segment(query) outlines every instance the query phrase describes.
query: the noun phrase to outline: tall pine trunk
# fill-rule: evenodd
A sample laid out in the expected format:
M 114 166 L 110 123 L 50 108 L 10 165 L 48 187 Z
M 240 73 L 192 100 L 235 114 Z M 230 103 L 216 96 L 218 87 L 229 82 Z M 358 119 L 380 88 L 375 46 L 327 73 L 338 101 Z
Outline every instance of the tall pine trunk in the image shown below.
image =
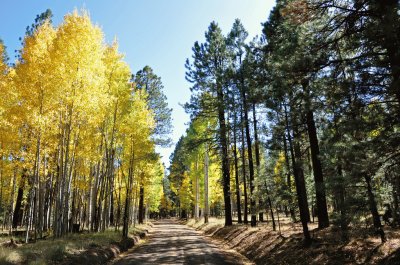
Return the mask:
M 232 213 L 231 206 L 230 183 L 230 174 L 229 161 L 227 141 L 227 130 L 225 118 L 224 101 L 223 89 L 221 84 L 217 84 L 218 109 L 219 131 L 219 135 L 220 149 L 222 161 L 223 188 L 224 199 L 225 213 L 225 226 L 229 226 L 232 225 Z
M 368 199 L 370 210 L 372 215 L 374 228 L 375 228 L 377 233 L 380 235 L 382 243 L 386 242 L 386 239 L 382 224 L 381 223 L 380 217 L 378 212 L 376 203 L 375 196 L 372 189 L 371 181 L 371 177 L 367 175 L 365 175 L 364 179 L 365 179 L 367 186 L 367 191 Z
M 307 112 L 307 129 L 309 138 L 311 154 L 312 165 L 315 185 L 316 195 L 316 204 L 317 208 L 318 224 L 319 228 L 324 228 L 329 226 L 329 220 L 327 208 L 326 196 L 325 187 L 322 169 L 321 162 L 319 156 L 319 147 L 313 112 L 311 110 Z
M 258 131 L 257 125 L 256 110 L 256 106 L 255 102 L 252 102 L 253 123 L 254 139 L 255 150 L 256 166 L 256 170 L 258 179 L 261 179 L 260 172 L 260 152 L 259 148 Z M 259 203 L 259 221 L 262 222 L 263 220 L 263 211 L 264 209 L 263 204 L 262 197 L 260 194 Z M 267 193 L 267 199 L 269 205 L 271 201 L 268 194 L 268 190 Z M 271 208 L 271 210 L 271 219 L 272 217 L 274 223 L 273 212 Z M 265 189 L 267 189 L 267 185 L 265 183 Z M 261 187 L 260 185 L 260 189 L 261 191 Z
M 299 206 L 300 213 L 300 217 L 303 228 L 303 232 L 305 239 L 305 244 L 309 244 L 311 241 L 311 239 L 308 228 L 308 224 L 307 224 L 310 220 L 309 210 L 308 206 L 306 190 L 305 186 L 304 173 L 302 166 L 301 152 L 299 143 L 295 132 L 295 140 L 293 149 L 292 154 L 292 164 L 294 165 L 295 179 L 297 194 Z
M 398 51 L 400 43 L 399 24 L 400 17 L 398 0 L 388 0 L 384 1 L 378 1 L 370 5 L 371 10 L 369 10 L 378 20 L 380 27 L 382 31 L 382 35 L 379 34 L 379 41 L 387 52 L 388 66 L 392 78 L 388 90 L 388 94 L 394 97 L 397 101 L 397 121 L 400 122 L 400 54 Z M 371 37 L 376 39 L 376 34 Z
M 288 141 L 286 133 L 284 131 L 283 136 L 284 155 L 285 157 L 285 165 L 287 173 L 286 180 L 286 184 L 288 195 L 288 199 L 289 209 L 291 216 L 293 222 L 296 222 L 296 217 L 295 212 L 293 207 L 292 192 L 291 174 L 291 170 L 289 156 L 288 144 L 287 141 Z
M 290 150 L 292 162 L 294 176 L 295 180 L 297 197 L 299 208 L 301 221 L 303 230 L 304 240 L 305 244 L 308 245 L 311 243 L 311 238 L 308 227 L 308 223 L 310 220 L 307 198 L 305 183 L 304 179 L 304 175 L 302 167 L 301 153 L 299 141 L 299 135 L 296 128 L 294 131 L 294 144 L 293 142 L 290 133 L 288 115 L 287 110 L 285 105 L 285 119 L 287 134 Z
M 247 103 L 246 94 L 244 90 L 244 87 L 242 87 L 242 98 L 243 110 L 244 124 L 246 135 L 247 150 L 248 154 L 249 170 L 250 200 L 251 222 L 251 226 L 254 226 L 253 227 L 257 225 L 256 210 L 256 202 L 254 198 L 254 191 L 255 187 L 254 182 L 254 166 L 253 162 L 252 145 L 250 133 L 250 130 L 248 114 L 248 108 Z
M 238 215 L 238 223 L 242 223 L 241 205 L 240 198 L 240 190 L 239 173 L 238 164 L 237 145 L 237 120 L 236 113 L 234 113 L 234 124 L 233 133 L 234 151 L 233 149 L 234 157 L 235 179 L 236 191 L 236 203 Z
M 248 202 L 247 185 L 246 166 L 245 145 L 246 147 L 245 141 L 245 137 L 243 119 L 243 111 L 241 111 L 241 138 L 242 146 L 241 150 L 242 174 L 243 178 L 244 194 L 244 223 L 247 224 L 248 224 Z

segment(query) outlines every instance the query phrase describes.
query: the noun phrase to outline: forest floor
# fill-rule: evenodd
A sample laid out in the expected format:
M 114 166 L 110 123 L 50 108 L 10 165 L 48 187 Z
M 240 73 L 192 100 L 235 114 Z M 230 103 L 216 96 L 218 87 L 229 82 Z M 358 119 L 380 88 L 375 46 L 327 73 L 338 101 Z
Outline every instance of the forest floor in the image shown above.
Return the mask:
M 4 265 L 27 264 L 31 265 L 52 264 L 102 264 L 115 257 L 120 253 L 127 250 L 139 242 L 140 238 L 144 237 L 148 230 L 152 224 L 150 224 L 135 227 L 130 230 L 130 238 L 126 240 L 121 240 L 121 231 L 117 231 L 113 228 L 104 232 L 92 233 L 85 231 L 81 233 L 71 234 L 65 237 L 56 239 L 48 238 L 27 244 L 23 243 L 23 239 L 18 237 L 13 237 L 13 242 L 10 241 L 10 237 L 4 235 L 0 237 L 0 264 Z
M 210 218 L 210 222 L 205 225 L 203 219 L 197 222 L 193 219 L 189 220 L 186 224 L 204 232 L 204 234 L 220 242 L 226 249 L 233 249 L 242 254 L 257 264 L 277 264 L 281 265 L 286 264 L 302 264 L 313 265 L 327 264 L 334 265 L 355 264 L 400 265 L 400 229 L 395 230 L 389 227 L 384 227 L 388 241 L 382 244 L 379 237 L 372 232 L 371 229 L 363 228 L 352 228 L 349 232 L 349 238 L 346 242 L 341 241 L 341 234 L 339 230 L 333 226 L 325 229 L 317 229 L 316 224 L 312 223 L 309 226 L 313 240 L 312 246 L 306 247 L 302 244 L 302 229 L 300 223 L 294 224 L 288 221 L 281 220 L 280 231 L 273 231 L 270 223 L 264 222 L 253 228 L 248 225 L 238 224 L 228 227 L 223 226 L 224 219 Z

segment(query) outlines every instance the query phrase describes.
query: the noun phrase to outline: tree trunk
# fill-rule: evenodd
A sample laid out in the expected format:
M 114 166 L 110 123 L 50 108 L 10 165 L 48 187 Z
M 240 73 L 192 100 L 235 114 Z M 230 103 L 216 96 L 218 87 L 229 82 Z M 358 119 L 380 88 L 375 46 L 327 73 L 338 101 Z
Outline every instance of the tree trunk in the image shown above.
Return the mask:
M 306 191 L 304 179 L 304 175 L 302 167 L 300 147 L 298 141 L 299 134 L 298 136 L 297 130 L 298 129 L 294 130 L 294 137 L 295 139 L 294 148 L 290 134 L 288 116 L 287 110 L 285 105 L 285 116 L 287 135 L 288 140 L 289 144 L 292 161 L 293 170 L 295 181 L 297 194 L 297 198 L 300 212 L 300 217 L 303 229 L 304 241 L 305 245 L 309 245 L 311 242 L 311 238 L 308 227 L 308 223 L 310 220 Z
M 237 126 L 236 112 L 234 115 L 234 126 L 233 131 L 234 151 L 233 149 L 234 157 L 235 179 L 236 191 L 236 203 L 238 215 L 238 223 L 242 223 L 241 205 L 240 200 L 240 186 L 239 179 L 238 164 L 237 145 L 237 131 L 236 124 Z
M 379 20 L 380 29 L 382 30 L 381 34 L 373 35 L 373 39 L 379 36 L 379 42 L 382 43 L 383 48 L 387 50 L 388 66 L 392 79 L 389 86 L 388 90 L 388 94 L 394 97 L 397 101 L 397 121 L 400 122 L 400 54 L 398 51 L 400 43 L 399 25 L 398 21 L 400 20 L 399 8 L 398 7 L 399 5 L 398 0 L 388 0 L 384 1 L 376 1 L 376 3 L 370 5 L 371 9 L 370 12 Z
M 273 207 L 272 202 L 269 195 L 268 194 L 267 199 L 268 205 L 270 209 L 271 220 L 272 220 L 273 231 L 276 231 L 276 226 L 275 219 L 273 211 Z
M 329 219 L 328 215 L 326 199 L 325 186 L 323 178 L 323 174 L 320 160 L 319 155 L 319 146 L 318 142 L 317 133 L 314 120 L 313 111 L 307 111 L 307 129 L 309 138 L 311 154 L 313 172 L 315 185 L 316 195 L 317 214 L 318 218 L 318 224 L 319 228 L 324 228 L 329 226 Z
M 338 183 L 337 188 L 337 194 L 339 206 L 340 215 L 340 219 L 341 235 L 342 241 L 347 241 L 348 239 L 348 226 L 347 209 L 345 201 L 345 189 L 343 175 L 342 169 L 340 160 L 339 162 L 338 160 L 338 166 L 337 170 L 339 178 L 337 182 Z
M 11 196 L 9 212 L 9 236 L 12 236 L 13 220 L 13 213 L 14 196 L 16 189 L 16 183 L 17 171 L 17 167 L 15 167 L 14 170 L 13 174 L 13 178 Z
M 251 222 L 251 226 L 253 227 L 257 225 L 256 210 L 256 202 L 254 198 L 254 191 L 255 187 L 254 182 L 254 166 L 253 162 L 252 145 L 250 133 L 250 129 L 248 115 L 248 110 L 247 103 L 246 94 L 244 90 L 244 87 L 242 87 L 242 97 L 244 124 L 246 135 L 247 150 L 248 154 L 249 168 L 250 200 Z
M 44 207 L 43 211 L 44 213 L 44 217 L 43 230 L 46 231 L 48 230 L 50 221 L 49 219 L 50 213 L 50 206 L 52 203 L 51 197 L 52 191 L 52 186 L 51 188 L 52 182 L 52 173 L 49 173 L 45 182 L 45 190 L 43 206 Z
M 244 223 L 247 224 L 248 224 L 248 201 L 247 186 L 246 167 L 245 147 L 245 141 L 243 121 L 243 114 L 241 114 L 241 137 L 242 147 L 241 151 L 242 169 L 243 180 L 244 192 Z
M 34 206 L 33 211 L 34 217 L 33 215 L 34 231 L 34 239 L 36 242 L 38 233 L 41 234 L 40 219 L 40 213 L 41 215 L 40 208 L 40 202 L 41 196 L 39 193 L 41 187 L 40 178 L 40 170 L 41 158 L 40 154 L 41 144 L 41 140 L 40 131 L 37 140 L 36 150 L 35 163 L 34 174 L 33 178 L 34 182 L 33 184 L 34 190 Z
M 126 189 L 126 195 L 124 212 L 123 221 L 123 228 L 122 235 L 123 239 L 128 237 L 129 223 L 130 205 L 132 189 L 133 181 L 133 175 L 134 157 L 133 144 L 133 140 L 131 136 L 132 141 L 131 144 L 131 155 L 129 163 L 128 181 Z
M 256 115 L 256 105 L 254 101 L 252 104 L 253 121 L 254 139 L 255 148 L 256 168 L 257 178 L 259 179 L 261 178 L 260 173 L 260 154 L 258 136 L 257 120 Z M 262 222 L 263 220 L 263 204 L 262 197 L 261 194 L 258 202 L 259 206 L 259 221 Z M 267 201 L 269 200 L 268 205 L 271 200 L 268 196 Z M 265 187 L 267 190 L 267 187 L 265 183 Z M 270 213 L 273 215 L 273 212 Z M 261 180 L 260 183 L 262 182 Z M 261 186 L 260 189 L 261 191 Z
M 139 224 L 143 224 L 144 222 L 144 188 L 141 184 L 139 192 L 139 215 L 138 222 Z
M 218 111 L 219 129 L 219 135 L 220 149 L 222 161 L 223 188 L 224 199 L 225 213 L 225 226 L 229 226 L 232 225 L 232 214 L 231 205 L 230 184 L 230 175 L 229 160 L 227 142 L 227 131 L 225 119 L 225 112 L 224 107 L 225 103 L 224 101 L 224 97 L 221 84 L 217 84 Z
M 198 155 L 196 158 L 196 164 L 195 181 L 195 215 L 195 220 L 198 221 L 199 219 L 199 208 L 200 190 L 199 183 L 198 166 Z
M 129 220 L 129 207 L 130 207 L 128 195 L 126 195 L 125 201 L 125 205 L 123 219 L 123 224 L 122 237 L 124 238 L 128 238 L 128 234 Z M 130 192 L 128 187 L 127 186 L 126 193 L 128 194 Z
M 120 221 L 121 213 L 121 187 L 119 187 L 118 197 L 117 204 L 116 221 L 115 225 L 116 231 L 119 230 Z
M 285 163 L 287 174 L 287 179 L 286 179 L 288 195 L 288 199 L 289 209 L 291 216 L 293 222 L 296 222 L 296 217 L 295 212 L 293 208 L 292 192 L 291 185 L 292 187 L 291 178 L 291 171 L 288 150 L 287 141 L 287 137 L 285 132 L 283 133 L 284 137 L 283 142 L 284 147 Z
M 72 109 L 71 107 L 70 116 L 70 120 L 68 124 L 66 126 L 66 139 L 64 143 L 65 145 L 65 151 L 64 162 L 63 166 L 64 166 L 62 178 L 63 188 L 61 192 L 63 197 L 61 208 L 62 217 L 61 232 L 60 236 L 66 235 L 68 231 L 68 222 L 69 202 L 69 198 L 70 190 L 69 183 L 68 179 L 70 171 L 72 170 L 69 157 L 70 157 L 70 147 L 71 127 L 72 113 Z M 70 165 L 70 167 L 67 166 Z
M 138 185 L 139 187 L 138 182 L 135 186 L 135 191 L 133 201 L 133 226 L 136 227 L 136 223 L 138 218 L 137 217 L 138 201 Z
M 209 202 L 208 181 L 208 170 L 209 162 L 208 151 L 208 147 L 206 143 L 205 149 L 205 153 L 204 170 L 204 222 L 207 223 L 208 223 L 209 211 Z
M 380 235 L 382 243 L 386 242 L 386 239 L 382 224 L 381 223 L 379 214 L 377 208 L 374 194 L 372 190 L 371 181 L 371 177 L 366 175 L 364 176 L 367 186 L 367 190 L 368 198 L 370 209 L 373 219 L 374 228 L 375 228 L 377 233 Z
M 30 187 L 28 195 L 28 201 L 25 212 L 25 217 L 26 221 L 25 228 L 26 229 L 25 234 L 25 243 L 28 243 L 29 241 L 29 233 L 32 226 L 33 220 L 33 216 L 34 214 L 33 209 L 35 197 L 35 191 L 33 187 L 33 181 L 34 183 L 33 177 L 31 177 L 31 181 L 29 181 Z
M 60 212 L 59 214 L 61 202 L 60 194 L 61 186 L 61 179 L 60 174 L 62 170 L 61 161 L 61 145 L 59 145 L 59 150 L 57 150 L 57 154 L 55 159 L 57 164 L 56 179 L 54 195 L 55 199 L 55 204 L 53 218 L 53 237 L 59 237 L 59 221 L 58 223 Z
M 296 172 L 295 177 L 296 187 L 299 205 L 300 214 L 300 218 L 302 223 L 303 228 L 303 232 L 305 239 L 305 244 L 309 244 L 311 242 L 311 238 L 309 232 L 307 223 L 310 221 L 310 217 L 308 205 L 305 185 L 304 174 L 302 167 L 302 163 L 301 156 L 300 146 L 298 142 L 294 144 L 293 164 L 295 167 L 293 171 Z
M 13 223 L 12 225 L 13 229 L 16 229 L 18 225 L 22 220 L 20 215 L 22 202 L 25 184 L 26 175 L 27 171 L 26 169 L 23 169 L 23 171 L 18 189 L 17 197 L 13 214 Z

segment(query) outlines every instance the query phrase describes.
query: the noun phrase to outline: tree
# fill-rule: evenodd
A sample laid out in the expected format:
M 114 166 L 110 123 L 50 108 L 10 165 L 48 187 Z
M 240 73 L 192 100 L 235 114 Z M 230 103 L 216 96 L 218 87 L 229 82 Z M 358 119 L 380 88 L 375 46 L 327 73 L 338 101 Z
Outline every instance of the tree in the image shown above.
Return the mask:
M 238 92 L 242 107 L 243 115 L 243 122 L 246 134 L 247 151 L 248 157 L 250 196 L 251 225 L 256 227 L 256 211 L 255 188 L 255 177 L 253 157 L 253 149 L 250 131 L 250 126 L 248 114 L 249 113 L 248 98 L 249 90 L 245 78 L 243 59 L 245 55 L 245 41 L 248 35 L 248 34 L 239 20 L 236 20 L 229 35 L 228 43 L 233 57 L 232 61 L 233 63 L 232 67 L 234 72 L 234 83 Z
M 20 98 L 24 103 L 21 109 L 26 115 L 23 123 L 29 130 L 33 137 L 26 142 L 34 151 L 33 165 L 26 166 L 33 169 L 33 173 L 32 178 L 29 182 L 31 183 L 30 198 L 29 205 L 35 209 L 34 223 L 38 226 L 35 227 L 35 238 L 38 231 L 40 237 L 42 237 L 42 233 L 44 213 L 44 198 L 39 196 L 44 193 L 44 180 L 40 178 L 40 169 L 44 154 L 42 146 L 48 144 L 46 137 L 51 133 L 54 133 L 50 125 L 50 116 L 54 110 L 54 106 L 50 103 L 55 100 L 57 93 L 52 87 L 52 83 L 47 81 L 51 78 L 48 74 L 48 69 L 52 67 L 49 55 L 49 51 L 55 37 L 56 33 L 50 23 L 45 21 L 40 25 L 24 39 L 24 46 L 21 52 L 21 63 L 16 65 L 16 75 L 17 73 L 16 84 L 19 86 Z M 45 131 L 47 135 L 44 137 Z
M 172 131 L 171 117 L 172 109 L 168 108 L 167 99 L 163 91 L 164 87 L 161 81 L 161 78 L 156 75 L 153 71 L 151 67 L 145 66 L 142 70 L 138 71 L 132 78 L 136 89 L 144 89 L 147 93 L 147 101 L 149 108 L 153 111 L 155 120 L 155 127 L 153 133 L 153 139 L 157 145 L 163 146 L 167 146 L 171 145 L 171 141 L 170 135 Z
M 228 130 L 226 122 L 226 111 L 227 89 L 225 77 L 225 73 L 228 66 L 229 58 L 227 53 L 226 42 L 221 30 L 215 22 L 212 22 L 209 27 L 205 35 L 207 41 L 203 44 L 195 43 L 193 49 L 193 63 L 190 63 L 188 59 L 186 65 L 187 70 L 186 77 L 189 82 L 194 83 L 191 89 L 192 93 L 190 104 L 186 104 L 186 110 L 193 115 L 212 113 L 217 114 L 219 125 L 218 131 L 219 147 L 223 178 L 224 203 L 225 209 L 225 226 L 232 225 L 231 201 L 230 188 L 230 172 L 227 137 Z M 207 103 L 204 101 L 207 97 Z
M 294 107 L 298 105 L 296 96 L 295 98 L 294 88 L 296 88 L 296 77 L 291 75 L 291 61 L 286 58 L 288 54 L 291 55 L 294 48 L 296 33 L 293 28 L 286 24 L 281 14 L 281 10 L 286 5 L 279 1 L 277 5 L 271 13 L 269 21 L 264 24 L 263 34 L 269 41 L 264 49 L 265 55 L 265 59 L 268 63 L 269 86 L 268 95 L 273 99 L 268 102 L 269 106 L 275 108 L 278 113 L 283 112 L 283 118 L 285 122 L 284 128 L 281 132 L 288 141 L 291 161 L 297 194 L 297 198 L 301 221 L 306 244 L 310 243 L 311 239 L 308 228 L 307 222 L 310 220 L 302 160 L 301 147 L 301 136 L 299 126 L 301 122 L 300 112 Z M 271 67 L 279 64 L 279 68 Z
M 53 237 L 60 237 L 85 228 L 94 231 L 103 231 L 113 224 L 117 229 L 123 218 L 123 237 L 127 237 L 131 219 L 132 201 L 137 201 L 133 192 L 139 185 L 146 191 L 141 197 L 147 213 L 157 208 L 161 199 L 160 193 L 163 170 L 159 157 L 155 152 L 151 135 L 155 128 L 154 111 L 149 109 L 147 92 L 139 89 L 132 91 L 130 69 L 119 52 L 117 42 L 106 45 L 100 28 L 93 25 L 87 13 L 80 14 L 76 11 L 65 16 L 61 25 L 55 28 L 50 23 L 51 12 L 47 12 L 37 17 L 32 27 L 28 27 L 19 58 L 15 65 L 7 66 L 3 44 L 0 45 L 0 92 L 7 97 L 0 98 L 0 211 L 5 213 L 2 207 L 6 205 L 9 218 L 4 220 L 10 227 L 25 226 L 26 233 L 25 242 L 29 241 L 32 230 L 35 239 L 44 237 L 51 229 Z M 125 200 L 124 215 L 120 214 Z M 10 187 L 9 192 L 4 192 L 3 187 Z

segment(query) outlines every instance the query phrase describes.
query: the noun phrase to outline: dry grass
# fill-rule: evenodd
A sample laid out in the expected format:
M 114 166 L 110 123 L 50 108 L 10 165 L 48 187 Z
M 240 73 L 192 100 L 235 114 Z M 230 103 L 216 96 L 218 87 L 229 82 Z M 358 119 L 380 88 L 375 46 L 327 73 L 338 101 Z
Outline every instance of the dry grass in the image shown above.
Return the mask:
M 14 248 L 4 247 L 6 242 L 5 237 L 2 238 L 3 246 L 0 246 L 0 264 L 10 265 L 11 264 L 27 264 L 31 265 L 48 264 L 57 264 L 71 256 L 75 256 L 89 249 L 104 247 L 121 240 L 121 231 L 115 231 L 113 228 L 104 232 L 96 233 L 71 234 L 66 237 L 58 239 L 48 238 L 50 239 L 40 240 L 34 243 L 23 244 L 19 244 Z M 148 226 L 139 226 L 130 230 L 130 235 L 135 235 L 142 232 Z M 8 236 L 7 241 L 9 241 Z

